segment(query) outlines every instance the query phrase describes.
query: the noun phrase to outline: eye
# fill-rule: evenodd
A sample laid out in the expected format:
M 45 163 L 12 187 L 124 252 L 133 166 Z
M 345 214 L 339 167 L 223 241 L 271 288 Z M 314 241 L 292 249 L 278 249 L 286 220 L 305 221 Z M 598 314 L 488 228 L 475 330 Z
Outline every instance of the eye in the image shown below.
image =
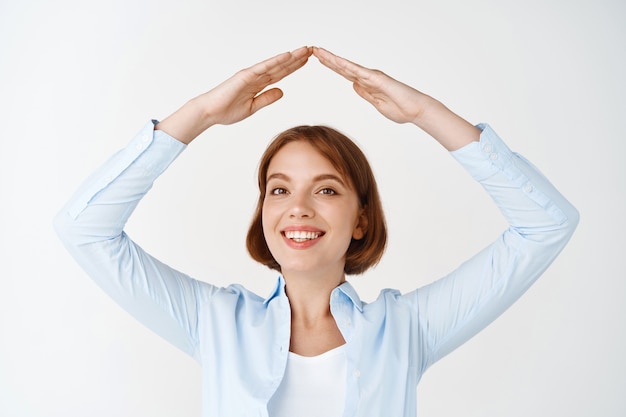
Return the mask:
M 276 188 L 271 189 L 270 194 L 273 195 L 279 195 L 286 194 L 287 192 L 287 190 L 283 188 L 278 187 Z
M 319 191 L 319 194 L 326 195 L 336 195 L 337 193 L 334 189 L 330 188 L 324 188 Z

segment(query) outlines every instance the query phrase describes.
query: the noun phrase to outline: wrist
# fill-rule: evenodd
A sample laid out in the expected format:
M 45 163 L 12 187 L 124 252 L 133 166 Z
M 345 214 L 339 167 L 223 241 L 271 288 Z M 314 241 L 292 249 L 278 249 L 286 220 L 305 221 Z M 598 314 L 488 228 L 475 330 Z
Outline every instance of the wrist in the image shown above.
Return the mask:
M 202 131 L 218 123 L 215 117 L 215 112 L 210 105 L 207 100 L 204 99 L 204 95 L 200 95 L 190 100 L 182 107 L 187 109 L 186 110 L 188 114 L 189 120 L 194 126 L 202 127 Z
M 443 105 L 442 103 L 432 97 L 422 93 L 420 93 L 416 101 L 416 109 L 414 113 L 414 116 L 411 122 L 418 127 L 423 130 L 429 125 L 429 120 L 432 120 L 439 110 Z
M 197 97 L 190 100 L 172 114 L 159 123 L 156 128 L 164 131 L 181 142 L 188 144 L 204 131 L 214 124 L 211 114 Z
M 480 137 L 480 130 L 450 110 L 444 104 L 433 98 L 426 96 L 425 100 L 420 109 L 419 116 L 414 119 L 413 123 L 431 136 L 449 151 L 454 151 L 464 146 L 473 141 L 478 141 Z

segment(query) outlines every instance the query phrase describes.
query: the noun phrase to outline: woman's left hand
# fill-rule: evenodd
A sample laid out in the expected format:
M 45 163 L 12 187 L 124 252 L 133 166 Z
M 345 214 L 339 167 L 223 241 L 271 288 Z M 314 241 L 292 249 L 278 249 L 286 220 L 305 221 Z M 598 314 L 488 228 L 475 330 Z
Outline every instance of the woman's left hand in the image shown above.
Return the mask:
M 472 125 L 451 111 L 440 102 L 403 83 L 398 81 L 379 70 L 369 69 L 333 54 L 326 50 L 318 47 L 313 47 L 313 53 L 321 63 L 353 83 L 353 87 L 357 94 L 373 105 L 383 115 L 396 123 L 413 123 L 432 136 L 448 150 L 455 150 L 473 141 L 479 140 L 480 131 Z
M 321 63 L 353 83 L 354 90 L 363 98 L 370 103 L 383 115 L 394 122 L 401 123 L 415 122 L 422 113 L 422 105 L 428 97 L 414 88 L 396 80 L 379 70 L 369 69 L 334 54 L 322 48 L 314 47 L 313 53 Z

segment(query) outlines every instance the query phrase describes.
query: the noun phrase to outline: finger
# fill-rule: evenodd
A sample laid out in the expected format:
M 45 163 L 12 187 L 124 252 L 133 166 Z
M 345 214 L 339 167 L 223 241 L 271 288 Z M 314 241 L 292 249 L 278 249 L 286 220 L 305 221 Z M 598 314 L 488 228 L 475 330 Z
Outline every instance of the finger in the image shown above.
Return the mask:
M 308 60 L 312 53 L 312 48 L 307 47 L 303 47 L 291 53 L 291 56 L 289 60 L 274 67 L 268 71 L 273 83 L 294 72 L 306 64 Z
M 313 53 L 313 47 L 307 46 L 303 46 L 291 52 L 293 56 L 298 57 L 303 56 L 310 57 Z
M 314 49 L 314 55 L 321 63 L 329 68 L 334 71 L 339 73 L 340 75 L 344 75 L 345 69 L 340 66 L 338 60 L 339 62 L 339 57 L 322 48 L 316 47 Z
M 241 78 L 241 81 L 251 90 L 256 94 L 270 85 L 279 81 L 295 71 L 305 65 L 312 52 L 309 48 L 305 47 L 292 52 L 294 53 L 289 52 L 278 55 L 267 60 L 240 71 L 236 76 Z
M 252 102 L 251 109 L 250 108 L 252 114 L 264 107 L 265 107 L 279 100 L 283 95 L 282 89 L 274 88 L 269 90 L 265 91 L 254 98 Z
M 304 65 L 312 53 L 312 48 L 308 47 L 302 47 L 290 52 L 286 52 L 273 57 L 259 63 L 249 68 L 250 72 L 258 76 L 264 77 L 268 76 L 272 79 L 279 79 L 293 72 Z
M 304 54 L 292 55 L 291 59 L 288 61 L 271 68 L 268 72 L 273 81 L 273 82 L 277 81 L 299 69 L 307 63 L 310 53 L 306 53 Z
M 322 64 L 341 75 L 350 81 L 355 82 L 360 79 L 364 80 L 368 78 L 368 72 L 372 71 L 344 58 L 337 56 L 322 48 L 314 47 L 314 54 Z
M 255 73 L 266 73 L 268 69 L 276 66 L 288 61 L 292 56 L 292 52 L 284 52 L 273 57 L 269 58 L 254 65 L 248 68 L 250 70 Z

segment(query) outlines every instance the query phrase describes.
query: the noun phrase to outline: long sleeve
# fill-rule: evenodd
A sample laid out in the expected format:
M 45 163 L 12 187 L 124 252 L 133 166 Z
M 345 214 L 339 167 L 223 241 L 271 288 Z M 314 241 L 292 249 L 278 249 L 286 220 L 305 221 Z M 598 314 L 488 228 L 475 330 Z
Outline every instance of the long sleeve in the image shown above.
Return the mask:
M 508 222 L 509 227 L 497 240 L 445 277 L 406 296 L 417 309 L 419 330 L 422 349 L 422 371 L 487 326 L 523 294 L 547 268 L 566 245 L 578 223 L 579 216 L 576 210 L 536 168 L 525 159 L 508 148 L 488 125 L 479 125 L 482 131 L 480 140 L 451 153 L 465 169 L 479 182 L 492 198 Z
M 154 122 L 149 122 L 125 148 L 118 152 L 85 181 L 75 194 L 56 216 L 54 222 L 58 234 L 69 252 L 98 285 L 119 304 L 136 318 L 160 335 L 189 354 L 194 356 L 197 342 L 197 304 L 201 297 L 213 291 L 211 286 L 194 280 L 151 257 L 128 237 L 123 230 L 125 223 L 141 199 L 151 187 L 154 181 L 184 149 L 185 145 L 162 132 L 154 130 Z

